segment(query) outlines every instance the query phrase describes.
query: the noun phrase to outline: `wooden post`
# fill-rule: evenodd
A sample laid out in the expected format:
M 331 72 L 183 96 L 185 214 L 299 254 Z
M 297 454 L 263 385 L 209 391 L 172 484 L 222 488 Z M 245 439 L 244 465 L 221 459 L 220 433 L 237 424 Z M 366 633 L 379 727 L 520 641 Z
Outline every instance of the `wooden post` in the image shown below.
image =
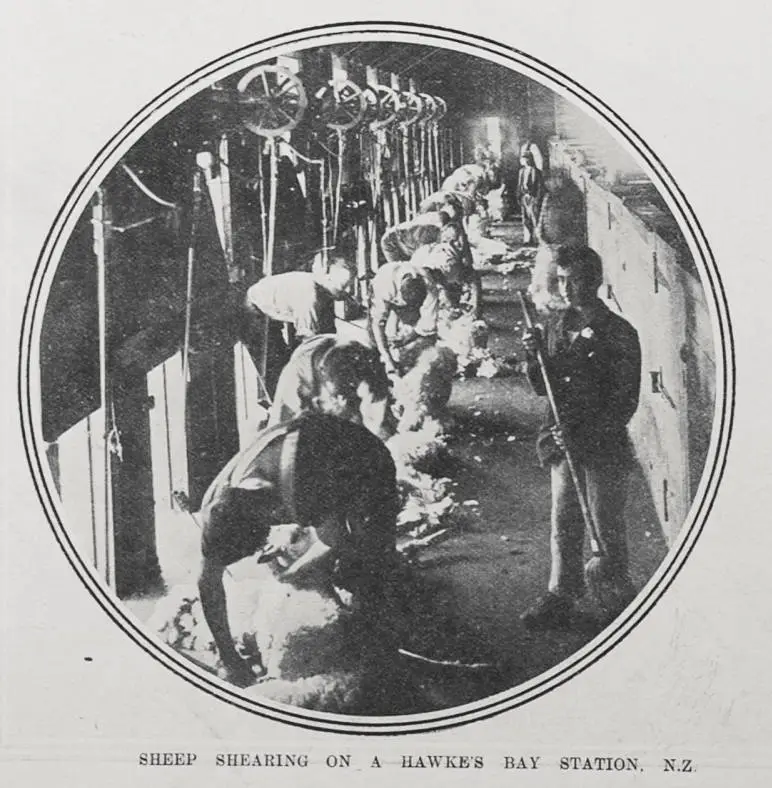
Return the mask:
M 399 150 L 392 149 L 392 154 L 396 156 L 399 163 L 399 184 L 394 184 L 395 206 L 395 212 L 394 223 L 407 219 L 409 211 L 408 203 L 407 164 L 406 152 L 407 144 L 406 131 L 404 127 L 398 125 L 393 133 L 399 137 Z M 401 88 L 399 76 L 392 72 L 390 76 L 391 88 L 400 93 Z
M 107 301 L 109 294 L 107 266 L 107 248 L 109 232 L 108 228 L 110 215 L 105 188 L 100 186 L 96 192 L 92 207 L 92 216 L 94 251 L 96 259 L 98 283 L 99 384 L 101 408 L 102 461 L 104 474 L 104 531 L 99 541 L 104 543 L 104 562 L 100 569 L 105 581 L 112 590 L 116 589 L 115 578 L 114 533 L 112 491 L 111 451 L 108 433 L 112 408 L 108 367 L 108 346 Z
M 222 237 L 224 254 L 228 272 L 229 283 L 239 283 L 244 277 L 244 270 L 236 264 L 234 253 L 233 240 L 232 207 L 230 171 L 229 140 L 227 134 L 223 134 L 219 141 L 218 153 L 219 161 L 219 180 L 222 221 Z
M 369 147 L 370 180 L 372 196 L 372 212 L 367 227 L 368 251 L 368 275 L 378 269 L 378 231 L 385 218 L 385 201 L 383 192 L 381 151 L 384 134 L 383 130 L 374 130 L 368 129 L 363 135 L 365 142 Z M 373 87 L 379 84 L 377 69 L 371 66 L 366 66 L 366 81 L 368 86 Z M 369 278 L 366 288 L 369 294 Z
M 232 347 L 219 346 L 196 354 L 191 363 L 191 376 L 186 423 L 189 478 L 189 495 L 192 507 L 197 508 L 206 489 L 222 467 L 239 450 L 239 438 L 236 414 L 235 377 L 235 365 Z
M 156 550 L 155 514 L 150 435 L 150 410 L 155 403 L 148 395 L 147 373 L 143 370 L 128 370 L 114 369 L 113 374 L 113 416 L 109 422 L 116 431 L 120 453 L 114 457 L 111 466 L 111 477 L 115 554 L 115 589 L 120 597 L 149 592 L 160 585 L 161 573 Z
M 432 128 L 432 140 L 434 156 L 433 175 L 434 176 L 433 187 L 435 191 L 439 189 L 441 185 L 443 177 L 442 164 L 440 156 L 439 140 L 440 130 L 438 122 L 434 122 Z
M 278 188 L 278 160 L 277 145 L 275 139 L 272 138 L 268 140 L 270 155 L 270 171 L 268 217 L 268 237 L 266 255 L 264 262 L 264 275 L 269 276 L 273 274 L 273 260 L 275 248 L 275 230 Z

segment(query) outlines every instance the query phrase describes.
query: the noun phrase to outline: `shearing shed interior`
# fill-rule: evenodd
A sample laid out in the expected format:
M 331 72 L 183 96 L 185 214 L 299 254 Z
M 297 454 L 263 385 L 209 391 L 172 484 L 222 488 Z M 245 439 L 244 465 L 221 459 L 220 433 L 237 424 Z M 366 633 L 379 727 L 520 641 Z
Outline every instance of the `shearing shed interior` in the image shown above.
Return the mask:
M 684 237 L 661 194 L 628 150 L 581 108 L 532 78 L 466 53 L 416 44 L 363 40 L 294 52 L 243 69 L 203 89 L 156 121 L 100 184 L 66 244 L 45 304 L 40 345 L 42 437 L 68 531 L 82 557 L 153 635 L 205 670 L 227 677 L 202 610 L 198 584 L 205 494 L 230 459 L 250 446 L 267 421 L 287 355 L 297 343 L 290 320 L 247 326 L 244 304 L 256 283 L 298 271 L 310 276 L 342 257 L 352 269 L 347 293 L 334 302 L 334 334 L 377 350 L 372 327 L 379 269 L 393 264 L 381 243 L 391 228 L 417 221 L 433 195 L 457 192 L 469 264 L 457 302 L 443 303 L 432 353 L 389 376 L 389 410 L 397 431 L 384 441 L 394 460 L 399 506 L 395 529 L 397 601 L 387 670 L 364 676 L 361 637 L 345 591 L 327 581 L 287 582 L 280 573 L 297 558 L 297 537 L 284 538 L 290 518 L 269 522 L 274 549 L 229 564 L 223 575 L 231 632 L 245 661 L 258 654 L 263 670 L 242 692 L 307 708 L 340 713 L 406 714 L 455 707 L 517 686 L 567 659 L 608 625 L 584 599 L 568 626 L 533 630 L 520 618 L 546 590 L 550 566 L 551 481 L 533 446 L 550 403 L 529 383 L 523 337 L 530 316 L 542 326 L 562 306 L 550 255 L 560 246 L 591 247 L 603 262 L 600 302 L 636 328 L 641 350 L 639 401 L 628 427 L 635 458 L 624 514 L 630 576 L 637 591 L 646 585 L 679 535 L 706 465 L 715 409 L 716 355 L 705 290 Z M 543 185 L 536 203 L 528 203 L 526 166 Z M 475 281 L 481 298 L 472 306 Z

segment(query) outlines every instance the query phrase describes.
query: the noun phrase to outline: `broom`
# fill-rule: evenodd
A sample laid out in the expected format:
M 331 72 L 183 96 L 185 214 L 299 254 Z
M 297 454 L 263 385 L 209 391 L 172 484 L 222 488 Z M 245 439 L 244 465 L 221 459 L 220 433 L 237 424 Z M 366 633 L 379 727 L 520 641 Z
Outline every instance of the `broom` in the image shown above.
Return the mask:
M 593 599 L 605 616 L 611 616 L 620 612 L 631 600 L 632 595 L 630 584 L 615 576 L 614 566 L 603 543 L 591 511 L 588 506 L 583 486 L 580 482 L 575 465 L 564 437 L 563 450 L 589 539 L 592 556 L 585 565 L 585 578 L 588 589 Z M 541 348 L 537 345 L 536 355 L 550 407 L 557 429 L 562 433 L 562 423 L 544 358 Z M 535 328 L 526 294 L 522 289 L 518 294 L 527 328 L 532 332 Z

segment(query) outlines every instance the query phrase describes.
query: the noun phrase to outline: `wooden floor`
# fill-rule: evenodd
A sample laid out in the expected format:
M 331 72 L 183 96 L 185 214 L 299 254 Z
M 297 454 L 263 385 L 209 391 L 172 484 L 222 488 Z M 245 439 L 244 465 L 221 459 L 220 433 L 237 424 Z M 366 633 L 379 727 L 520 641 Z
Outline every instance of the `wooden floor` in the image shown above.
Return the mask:
M 549 526 L 550 494 L 548 472 L 538 466 L 534 449 L 535 434 L 545 409 L 544 399 L 534 396 L 522 374 L 503 378 L 457 380 L 449 406 L 456 421 L 447 466 L 439 471 L 453 479 L 455 496 L 465 513 L 462 524 L 445 539 L 422 550 L 405 579 L 406 619 L 401 636 L 403 649 L 440 660 L 489 663 L 491 669 L 469 670 L 462 667 L 434 667 L 407 658 L 406 664 L 433 708 L 454 707 L 518 685 L 567 659 L 595 635 L 589 632 L 528 633 L 518 618 L 546 589 L 549 566 Z M 515 293 L 529 282 L 527 271 L 506 275 L 484 274 L 484 316 L 491 329 L 489 348 L 500 358 L 522 358 L 520 310 Z M 666 547 L 642 473 L 635 476 L 627 514 L 632 571 L 637 587 L 642 588 L 666 555 Z M 187 546 L 179 562 L 183 568 L 195 560 L 195 538 L 191 523 L 179 521 L 175 525 Z M 151 599 L 134 599 L 127 603 L 136 616 L 146 620 L 155 602 Z

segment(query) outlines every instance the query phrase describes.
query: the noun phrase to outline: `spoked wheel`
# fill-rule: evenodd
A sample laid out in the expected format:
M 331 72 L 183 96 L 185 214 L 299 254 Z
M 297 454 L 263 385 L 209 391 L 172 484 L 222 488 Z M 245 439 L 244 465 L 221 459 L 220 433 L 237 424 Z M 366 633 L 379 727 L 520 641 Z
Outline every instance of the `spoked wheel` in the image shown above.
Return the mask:
M 287 69 L 279 66 L 263 65 L 250 70 L 239 81 L 237 87 L 240 109 L 244 125 L 255 134 L 267 137 L 278 136 L 295 128 L 302 118 L 307 105 L 307 96 L 302 83 L 299 78 Z
M 365 98 L 368 103 L 374 104 L 374 116 L 370 124 L 371 129 L 376 130 L 385 128 L 397 120 L 399 114 L 402 108 L 402 100 L 396 90 L 384 85 L 375 85 L 367 88 L 366 94 L 371 94 Z
M 423 110 L 420 120 L 425 123 L 428 123 L 435 120 L 438 112 L 438 104 L 434 97 L 428 94 L 422 93 L 419 96 L 423 104 Z
M 376 89 L 373 87 L 368 85 L 363 91 L 363 95 L 365 99 L 365 114 L 364 121 L 369 124 L 378 119 L 378 95 Z
M 362 91 L 351 79 L 332 81 L 316 93 L 315 98 L 319 103 L 316 114 L 320 121 L 328 128 L 338 131 L 344 131 L 352 129 L 364 119 L 367 108 L 367 100 Z
M 423 101 L 418 94 L 406 91 L 402 91 L 402 96 L 403 104 L 399 119 L 403 126 L 408 127 L 416 123 L 422 116 L 424 109 Z

